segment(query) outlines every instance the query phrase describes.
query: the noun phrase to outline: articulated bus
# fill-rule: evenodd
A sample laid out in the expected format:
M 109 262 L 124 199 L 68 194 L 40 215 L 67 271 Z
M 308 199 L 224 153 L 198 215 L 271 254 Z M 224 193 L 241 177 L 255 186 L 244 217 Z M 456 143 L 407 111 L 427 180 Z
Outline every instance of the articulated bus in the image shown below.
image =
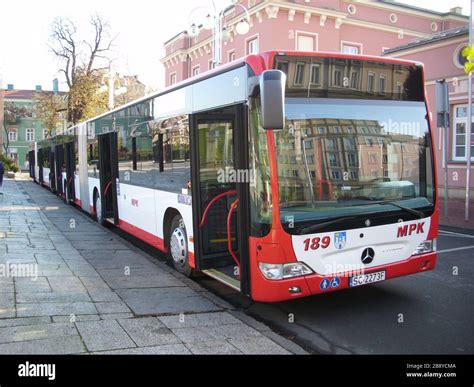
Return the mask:
M 419 63 L 384 58 L 327 53 L 267 52 L 244 58 L 68 129 L 50 140 L 38 143 L 30 153 L 31 175 L 36 181 L 93 216 L 99 223 L 112 225 L 164 252 L 175 269 L 189 276 L 199 272 L 218 280 L 256 301 L 275 302 L 357 287 L 434 269 L 436 264 L 436 244 L 438 232 L 438 209 L 431 119 L 426 99 L 423 66 Z

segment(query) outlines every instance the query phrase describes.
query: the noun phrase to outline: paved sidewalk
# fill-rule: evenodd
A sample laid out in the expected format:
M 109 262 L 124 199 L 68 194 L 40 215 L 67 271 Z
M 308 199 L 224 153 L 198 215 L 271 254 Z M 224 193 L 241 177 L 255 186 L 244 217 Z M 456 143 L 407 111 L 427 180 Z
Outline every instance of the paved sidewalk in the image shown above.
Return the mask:
M 272 332 L 269 328 L 240 312 L 196 284 L 94 222 L 33 182 L 6 180 L 4 184 L 4 195 L 0 195 L 0 354 L 68 354 L 91 353 L 114 354 L 273 354 L 305 353 L 300 347 Z

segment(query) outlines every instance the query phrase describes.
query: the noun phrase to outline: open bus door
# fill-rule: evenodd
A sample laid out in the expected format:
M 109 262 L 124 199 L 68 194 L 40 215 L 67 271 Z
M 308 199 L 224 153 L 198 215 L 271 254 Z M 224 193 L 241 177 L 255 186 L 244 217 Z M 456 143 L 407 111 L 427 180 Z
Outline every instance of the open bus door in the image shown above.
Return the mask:
M 235 289 L 249 295 L 248 243 L 249 235 L 249 182 L 233 178 L 236 171 L 248 171 L 248 147 L 246 121 L 244 116 L 245 108 L 240 105 L 193 115 L 192 144 L 193 159 L 192 178 L 193 208 L 195 244 L 195 257 L 197 269 Z
M 35 171 L 36 164 L 35 159 L 35 152 L 36 151 L 32 150 L 30 151 L 29 152 L 28 157 L 29 173 L 31 179 L 36 180 Z
M 64 148 L 65 154 L 64 153 L 66 173 L 65 192 L 65 197 L 67 202 L 73 202 L 75 198 L 75 173 L 76 165 L 75 146 L 74 142 L 69 142 L 64 144 Z
M 55 145 L 54 154 L 54 158 L 55 162 L 54 165 L 55 183 L 56 191 L 59 196 L 63 196 L 64 192 L 63 191 L 63 180 L 64 158 L 64 148 L 63 144 Z
M 50 190 L 54 193 L 56 192 L 56 178 L 55 157 L 55 148 L 51 147 L 49 155 L 50 170 L 49 179 L 50 186 Z
M 39 184 L 43 184 L 44 182 L 44 172 L 43 168 L 44 162 L 44 154 L 43 149 L 38 149 L 37 155 L 38 159 L 38 182 Z
M 103 134 L 98 136 L 99 152 L 100 189 L 100 205 L 97 209 L 97 216 L 100 223 L 107 221 L 117 226 L 119 222 L 118 213 L 118 203 L 117 199 L 118 187 L 118 177 L 117 132 L 110 132 L 112 133 Z

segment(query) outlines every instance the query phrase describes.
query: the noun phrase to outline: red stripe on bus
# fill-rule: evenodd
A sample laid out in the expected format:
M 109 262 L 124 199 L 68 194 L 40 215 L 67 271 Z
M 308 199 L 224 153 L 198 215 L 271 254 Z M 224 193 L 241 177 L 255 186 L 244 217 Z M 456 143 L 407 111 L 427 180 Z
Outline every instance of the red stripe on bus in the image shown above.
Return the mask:
M 124 221 L 119 219 L 119 223 L 117 227 L 139 239 L 143 241 L 152 246 L 157 248 L 163 252 L 166 252 L 165 243 L 164 245 L 164 240 L 155 235 L 154 235 L 135 226 Z

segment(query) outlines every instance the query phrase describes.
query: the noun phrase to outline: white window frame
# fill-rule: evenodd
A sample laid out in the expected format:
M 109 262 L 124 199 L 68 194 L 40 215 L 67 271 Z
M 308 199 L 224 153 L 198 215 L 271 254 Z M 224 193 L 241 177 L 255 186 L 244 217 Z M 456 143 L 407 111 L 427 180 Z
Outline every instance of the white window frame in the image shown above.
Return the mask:
M 170 85 L 173 85 L 177 83 L 177 72 L 172 72 L 170 75 Z M 173 80 L 174 78 L 174 82 Z
M 298 37 L 301 36 L 313 37 L 314 39 L 314 52 L 320 51 L 319 50 L 319 35 L 320 34 L 311 32 L 303 31 L 298 31 L 300 30 L 296 31 L 295 38 L 295 50 L 297 51 L 301 51 L 298 46 Z
M 259 34 L 256 34 L 246 39 L 245 40 L 245 50 L 247 55 L 258 54 L 260 51 L 260 47 Z M 257 43 L 257 51 L 256 53 L 250 52 L 249 47 L 250 49 L 249 45 L 256 41 Z
M 457 139 L 457 124 L 464 123 L 467 132 L 468 128 L 468 117 L 457 117 L 456 114 L 457 109 L 465 107 L 467 108 L 466 104 L 453 105 L 453 114 L 452 147 L 452 160 L 455 161 L 467 162 L 467 144 L 464 145 L 465 149 L 465 157 L 456 157 Z M 470 159 L 474 162 L 474 153 Z M 463 135 L 466 137 L 466 134 Z
M 341 53 L 344 53 L 344 48 L 345 46 L 350 47 L 357 47 L 358 49 L 358 54 L 356 55 L 362 55 L 363 53 L 363 45 L 362 43 L 347 41 L 341 41 L 341 45 L 340 50 Z
M 192 69 L 192 75 L 193 77 L 199 75 L 200 73 L 200 65 L 196 65 L 198 66 L 194 66 Z M 197 69 L 197 74 L 196 72 Z
M 17 129 L 9 129 L 8 132 L 8 140 L 11 141 L 18 141 L 18 133 Z M 12 135 L 14 134 L 13 138 L 12 139 Z
M 235 49 L 233 50 L 228 51 L 227 55 L 228 61 L 229 63 L 234 61 L 235 59 L 236 61 L 236 56 Z M 233 59 L 232 57 L 233 55 Z
M 25 141 L 28 142 L 34 142 L 35 140 L 35 129 L 33 128 L 26 128 L 25 131 Z M 32 137 L 28 136 L 31 135 L 32 135 Z
M 47 129 L 43 129 L 42 134 L 42 139 L 44 140 L 48 138 L 49 134 L 49 130 Z

